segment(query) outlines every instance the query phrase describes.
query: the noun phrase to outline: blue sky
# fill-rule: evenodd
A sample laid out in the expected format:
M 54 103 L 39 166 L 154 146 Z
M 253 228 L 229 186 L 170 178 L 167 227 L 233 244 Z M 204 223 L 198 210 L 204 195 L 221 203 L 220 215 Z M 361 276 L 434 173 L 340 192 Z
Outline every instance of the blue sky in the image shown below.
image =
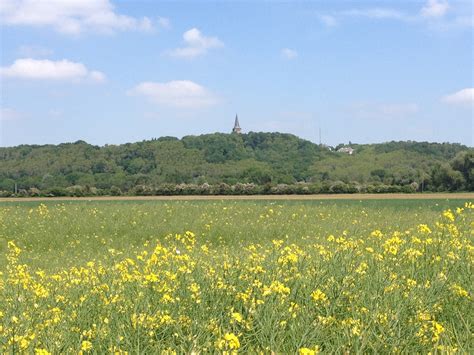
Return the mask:
M 1 56 L 0 146 L 70 142 L 81 139 L 93 144 L 118 144 L 169 135 L 176 136 L 230 131 L 237 112 L 244 131 L 274 131 L 287 132 L 317 142 L 320 127 L 323 142 L 332 145 L 344 142 L 370 143 L 398 140 L 457 142 L 473 146 L 474 83 L 473 78 L 473 2 L 450 0 L 396 1 L 315 1 L 300 2 L 250 1 L 192 1 L 32 0 L 0 0 Z

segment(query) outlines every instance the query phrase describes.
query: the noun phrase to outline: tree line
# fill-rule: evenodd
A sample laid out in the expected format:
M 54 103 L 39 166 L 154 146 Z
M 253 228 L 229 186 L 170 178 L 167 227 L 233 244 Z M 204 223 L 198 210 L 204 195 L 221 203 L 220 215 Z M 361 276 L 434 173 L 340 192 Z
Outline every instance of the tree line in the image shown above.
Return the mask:
M 94 146 L 83 141 L 53 145 L 22 145 L 14 147 L 0 148 L 0 196 L 77 196 L 100 195 L 231 194 L 277 194 L 441 191 L 474 191 L 474 149 L 459 144 L 418 142 L 390 142 L 378 144 L 350 144 L 355 152 L 351 155 L 335 151 L 343 145 L 334 148 L 318 145 L 289 134 L 252 132 L 247 134 L 225 134 L 219 133 L 196 136 L 186 136 L 182 138 L 166 137 L 139 142 L 116 145 Z

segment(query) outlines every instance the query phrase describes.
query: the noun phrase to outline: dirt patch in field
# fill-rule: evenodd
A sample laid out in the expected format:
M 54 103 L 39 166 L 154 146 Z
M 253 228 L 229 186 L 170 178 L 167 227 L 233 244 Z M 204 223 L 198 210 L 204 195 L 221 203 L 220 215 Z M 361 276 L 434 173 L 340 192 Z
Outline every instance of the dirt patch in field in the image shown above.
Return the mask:
M 270 195 L 220 196 L 197 196 L 193 195 L 189 196 L 119 196 L 73 197 L 64 197 L 12 198 L 0 198 L 0 202 L 13 202 L 56 201 L 146 201 L 161 200 L 165 201 L 172 200 L 346 200 L 375 200 L 379 199 L 392 200 L 402 200 L 407 199 L 411 200 L 434 199 L 451 199 L 474 200 L 474 193 L 437 193 L 429 194 L 424 194 L 329 194 L 307 195 Z

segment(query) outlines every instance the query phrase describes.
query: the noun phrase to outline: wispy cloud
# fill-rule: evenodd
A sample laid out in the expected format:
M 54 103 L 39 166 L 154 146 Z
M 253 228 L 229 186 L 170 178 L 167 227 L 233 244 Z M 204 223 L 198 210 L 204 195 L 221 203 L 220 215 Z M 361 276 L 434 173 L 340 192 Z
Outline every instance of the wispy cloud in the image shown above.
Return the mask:
M 158 17 L 157 22 L 160 27 L 166 29 L 170 29 L 171 27 L 171 22 L 168 18 L 162 17 Z
M 84 64 L 67 60 L 60 60 L 56 61 L 48 60 L 41 60 L 29 58 L 24 58 L 22 59 L 18 59 L 12 64 L 10 66 L 0 67 L 0 76 L 8 78 L 40 80 L 73 81 L 73 82 L 86 81 L 100 83 L 105 81 L 105 76 L 102 72 L 88 69 Z
M 292 49 L 287 48 L 283 48 L 280 53 L 283 58 L 289 60 L 290 60 L 294 59 L 298 57 L 298 52 Z
M 451 94 L 444 96 L 441 100 L 442 102 L 450 104 L 461 105 L 473 105 L 474 103 L 474 88 L 466 88 Z
M 364 18 L 374 20 L 385 20 L 406 21 L 410 21 L 414 20 L 414 16 L 406 14 L 399 10 L 391 8 L 354 8 L 350 9 L 334 12 L 329 14 L 316 14 L 320 22 L 327 27 L 333 27 L 343 22 L 347 19 L 354 18 Z
M 76 35 L 85 32 L 95 31 L 109 33 L 118 31 L 135 30 L 150 31 L 153 27 L 151 20 L 147 17 L 137 18 L 117 13 L 112 3 L 108 0 L 51 0 L 43 1 L 21 0 L 2 0 L 0 4 L 0 19 L 3 25 L 8 25 L 45 27 L 50 26 L 60 33 Z
M 458 7 L 457 11 L 449 11 L 454 10 L 454 6 L 451 6 L 447 0 L 426 0 L 424 4 L 420 7 L 418 11 L 411 13 L 392 7 L 377 7 L 355 8 L 322 14 L 320 12 L 317 16 L 321 23 L 328 27 L 332 27 L 342 22 L 346 19 L 355 18 L 364 18 L 374 20 L 390 20 L 411 23 L 425 24 L 433 28 L 444 30 L 456 28 L 466 28 L 473 27 L 474 20 L 472 16 L 465 15 L 462 9 L 463 5 Z
M 202 108 L 215 105 L 218 101 L 214 94 L 202 86 L 194 82 L 187 80 L 179 80 L 162 83 L 158 82 L 143 82 L 139 84 L 132 89 L 128 91 L 129 95 L 145 97 L 152 102 L 158 104 L 178 108 Z
M 422 7 L 421 11 L 421 15 L 425 17 L 440 17 L 444 16 L 447 12 L 449 8 L 449 6 L 448 1 L 444 0 L 428 0 L 426 4 Z
M 352 17 L 364 17 L 374 19 L 386 19 L 405 20 L 409 18 L 407 15 L 398 10 L 389 8 L 368 8 L 366 9 L 353 9 L 341 12 L 341 16 Z
M 167 51 L 166 54 L 174 57 L 187 58 L 194 58 L 205 54 L 211 49 L 216 48 L 220 48 L 224 46 L 223 42 L 216 37 L 212 37 L 204 36 L 197 28 L 193 28 L 183 33 L 183 39 L 185 43 L 185 47 L 178 48 Z

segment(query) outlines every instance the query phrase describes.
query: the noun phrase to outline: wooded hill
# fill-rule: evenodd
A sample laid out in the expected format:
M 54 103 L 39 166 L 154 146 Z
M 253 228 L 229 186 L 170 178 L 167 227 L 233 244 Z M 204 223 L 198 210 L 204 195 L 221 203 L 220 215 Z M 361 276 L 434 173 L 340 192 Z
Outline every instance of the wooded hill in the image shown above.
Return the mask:
M 230 194 L 277 193 L 362 192 L 469 191 L 474 191 L 474 149 L 459 144 L 416 142 L 393 142 L 378 144 L 350 144 L 354 151 L 352 155 L 335 151 L 343 145 L 330 149 L 289 134 L 252 132 L 247 134 L 209 134 L 198 136 L 187 136 L 180 139 L 169 137 L 119 145 L 94 146 L 81 141 L 56 145 L 24 145 L 0 149 L 0 195 L 11 196 L 17 185 L 17 195 L 163 194 Z

